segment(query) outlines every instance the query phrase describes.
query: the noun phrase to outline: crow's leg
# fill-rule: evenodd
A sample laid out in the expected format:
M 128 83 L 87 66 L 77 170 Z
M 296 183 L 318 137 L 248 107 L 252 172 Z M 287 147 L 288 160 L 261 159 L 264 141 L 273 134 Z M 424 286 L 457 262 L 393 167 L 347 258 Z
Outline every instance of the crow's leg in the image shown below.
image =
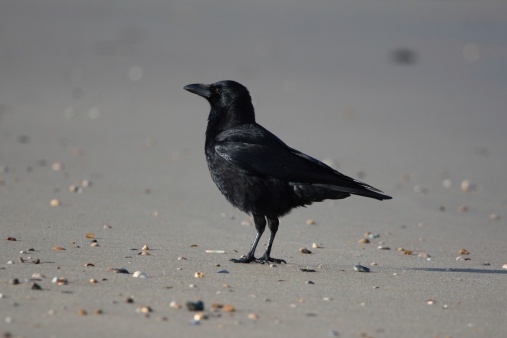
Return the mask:
M 286 261 L 282 259 L 277 259 L 270 257 L 270 255 L 274 239 L 277 231 L 278 231 L 279 221 L 277 218 L 268 218 L 268 226 L 270 230 L 270 236 L 267 248 L 263 256 L 258 259 L 257 260 L 258 263 L 262 263 L 262 264 L 270 262 L 278 263 L 276 264 L 286 263 Z
M 245 257 L 237 259 L 231 259 L 230 261 L 234 262 L 235 263 L 249 263 L 256 260 L 254 256 L 258 243 L 265 229 L 266 225 L 266 220 L 264 216 L 261 216 L 254 214 L 254 221 L 257 232 L 255 239 L 250 251 L 249 251 Z

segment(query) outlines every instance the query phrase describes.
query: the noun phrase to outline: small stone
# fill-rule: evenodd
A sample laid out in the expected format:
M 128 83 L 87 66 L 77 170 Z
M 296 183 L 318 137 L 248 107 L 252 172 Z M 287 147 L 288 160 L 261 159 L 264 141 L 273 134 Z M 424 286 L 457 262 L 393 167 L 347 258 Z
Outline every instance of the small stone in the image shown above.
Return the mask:
M 52 164 L 51 167 L 53 171 L 61 171 L 63 168 L 64 167 L 62 163 L 56 162 Z
M 24 261 L 23 257 L 19 257 L 18 260 L 20 263 L 24 263 Z
M 378 245 L 377 249 L 382 250 L 390 250 L 390 247 L 382 246 L 383 245 L 379 246 Z
M 83 309 L 79 309 L 78 311 L 78 315 L 83 316 L 87 315 L 87 311 Z
M 129 271 L 127 269 L 123 268 L 109 268 L 106 270 L 111 271 L 112 271 L 116 273 L 127 274 L 129 274 Z
M 306 222 L 307 225 L 314 225 L 316 224 L 315 220 L 312 219 L 308 219 Z
M 59 251 L 66 250 L 65 248 L 58 246 L 53 246 L 52 249 L 53 250 Z
M 182 256 L 181 256 L 177 258 L 179 259 L 177 260 L 186 260 L 188 259 Z
M 376 266 L 379 264 L 376 262 L 371 262 L 370 265 L 372 266 Z
M 228 274 L 229 272 L 230 271 L 223 269 L 225 270 L 220 270 L 216 272 L 218 273 L 223 273 Z
M 468 192 L 476 189 L 475 184 L 471 183 L 472 182 L 468 179 L 466 179 L 461 182 L 460 186 L 463 192 Z
M 39 273 L 33 273 L 31 277 L 37 279 L 44 279 L 46 278 L 43 274 Z
M 313 243 L 312 246 L 312 248 L 322 248 L 322 246 L 321 245 L 317 243 Z
M 60 205 L 60 201 L 57 199 L 53 199 L 50 201 L 50 205 L 53 207 L 61 206 Z
M 459 206 L 457 210 L 461 212 L 466 212 L 470 209 L 466 206 Z
M 198 286 L 194 284 L 189 284 L 189 288 L 195 288 Z
M 418 257 L 425 258 L 429 258 L 430 256 L 429 254 L 425 253 L 420 253 L 419 252 Z
M 13 237 L 7 237 L 6 240 L 11 241 L 17 241 L 17 239 Z
M 85 238 L 90 239 L 94 239 L 95 237 L 96 236 L 92 233 L 85 233 Z
M 8 263 L 6 264 L 11 265 L 15 263 L 11 260 L 10 260 L 6 262 Z
M 105 229 L 112 229 L 112 226 L 108 224 L 104 224 L 103 227 Z
M 93 312 L 93 314 L 99 315 L 103 314 L 103 310 L 101 309 L 95 309 Z
M 136 312 L 139 313 L 145 314 L 149 313 L 153 311 L 149 306 L 141 306 L 136 309 Z
M 150 253 L 145 251 L 142 251 L 138 253 L 138 255 L 145 256 L 150 256 L 151 254 Z
M 148 276 L 145 272 L 137 271 L 135 273 L 134 271 L 133 277 L 138 278 L 147 278 Z
M 362 244 L 366 244 L 370 243 L 370 240 L 367 238 L 360 238 L 362 239 L 358 240 L 358 243 Z
M 505 264 L 501 267 L 504 269 L 507 269 L 507 264 Z
M 17 278 L 15 278 L 11 280 L 10 283 L 12 285 L 16 285 L 20 284 L 19 279 Z
M 203 278 L 204 276 L 205 275 L 201 272 L 197 272 L 194 274 L 195 278 Z
M 186 303 L 187 309 L 190 311 L 204 311 L 204 302 L 201 301 L 193 302 L 190 301 Z
M 306 281 L 306 284 L 312 285 L 315 284 L 313 281 Z
M 87 263 L 83 266 L 88 267 L 93 267 L 96 266 L 92 263 Z
M 471 253 L 467 250 L 465 249 L 461 249 L 457 252 L 461 255 L 468 255 Z
M 412 255 L 413 253 L 413 251 L 409 250 L 408 250 L 404 252 L 404 255 Z
M 258 315 L 254 313 L 250 313 L 249 315 L 248 313 L 248 318 L 251 320 L 258 320 L 259 318 L 259 316 Z
M 223 305 L 221 309 L 224 312 L 235 312 L 235 310 L 236 310 L 234 306 L 227 304 L 225 305 Z
M 92 284 L 97 283 L 99 282 L 97 280 L 92 278 L 92 279 L 89 280 L 89 283 L 94 283 Z
M 144 245 L 141 250 L 150 250 L 148 246 L 146 245 Z
M 100 245 L 96 242 L 92 243 L 89 245 L 92 247 L 99 247 Z
M 125 303 L 134 303 L 134 299 L 131 297 L 127 297 L 125 301 Z
M 370 269 L 369 268 L 358 264 L 354 266 L 354 270 L 358 272 L 370 272 Z
M 75 185 L 70 185 L 68 189 L 69 192 L 76 193 L 81 192 L 79 187 Z
M 196 244 L 191 244 L 190 246 L 191 248 L 195 248 L 199 246 Z
M 168 305 L 172 308 L 175 309 L 180 309 L 181 307 L 181 305 L 174 301 L 170 301 L 172 302 Z
M 311 254 L 312 252 L 306 248 L 304 247 L 302 247 L 299 249 L 300 253 L 305 254 Z
M 91 181 L 87 180 L 83 180 L 81 183 L 81 186 L 84 188 L 90 187 L 92 185 Z
M 380 237 L 380 235 L 379 234 L 367 233 L 366 237 L 369 239 L 375 239 Z
M 268 266 L 271 268 L 276 268 L 277 266 L 277 265 L 272 263 Z
M 429 300 L 428 299 L 426 303 L 429 305 L 432 305 L 436 303 L 434 300 L 430 299 Z
M 194 319 L 195 321 L 199 321 L 203 320 L 208 319 L 207 315 L 201 312 L 202 313 L 198 313 L 194 315 Z
M 379 289 L 379 286 L 373 286 L 373 289 Z

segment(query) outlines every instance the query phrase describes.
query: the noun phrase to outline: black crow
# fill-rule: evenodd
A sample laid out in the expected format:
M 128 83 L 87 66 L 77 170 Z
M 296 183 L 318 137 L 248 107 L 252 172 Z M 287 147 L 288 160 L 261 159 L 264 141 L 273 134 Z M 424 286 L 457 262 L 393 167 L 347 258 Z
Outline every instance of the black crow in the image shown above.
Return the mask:
M 253 216 L 257 233 L 250 251 L 244 257 L 230 260 L 236 263 L 248 263 L 254 261 L 261 263 L 274 262 L 279 264 L 286 261 L 270 257 L 273 242 L 279 225 L 278 218 L 288 213 L 294 208 L 308 205 L 328 199 L 343 199 L 353 194 L 383 200 L 391 198 L 372 186 L 346 176 L 317 160 L 288 146 L 276 136 L 255 122 L 255 115 L 249 92 L 244 86 L 234 81 L 222 81 L 211 84 L 191 84 L 184 87 L 185 90 L 203 97 L 208 101 L 211 107 L 205 137 L 205 154 L 211 177 L 221 192 L 232 205 Z M 263 256 L 257 259 L 253 255 L 267 224 L 271 232 L 267 248 Z

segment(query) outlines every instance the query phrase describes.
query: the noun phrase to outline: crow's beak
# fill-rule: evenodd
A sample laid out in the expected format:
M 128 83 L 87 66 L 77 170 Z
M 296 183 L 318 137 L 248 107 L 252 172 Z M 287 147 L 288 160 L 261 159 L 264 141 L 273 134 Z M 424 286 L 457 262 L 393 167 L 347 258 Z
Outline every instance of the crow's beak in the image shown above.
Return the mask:
M 201 84 L 190 84 L 186 86 L 185 85 L 184 89 L 190 92 L 203 97 L 205 98 L 209 98 L 211 95 L 211 93 L 209 89 L 209 85 Z

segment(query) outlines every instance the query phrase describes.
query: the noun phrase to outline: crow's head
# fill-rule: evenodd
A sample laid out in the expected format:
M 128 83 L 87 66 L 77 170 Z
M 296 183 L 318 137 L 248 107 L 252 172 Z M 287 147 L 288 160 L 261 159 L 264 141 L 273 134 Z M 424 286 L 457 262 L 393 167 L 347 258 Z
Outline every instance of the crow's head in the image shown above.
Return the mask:
M 226 80 L 210 84 L 191 84 L 184 87 L 184 89 L 190 92 L 203 97 L 208 101 L 211 107 L 210 118 L 218 120 L 227 121 L 233 124 L 252 123 L 255 121 L 255 116 L 250 95 L 246 87 L 237 82 L 230 80 Z

